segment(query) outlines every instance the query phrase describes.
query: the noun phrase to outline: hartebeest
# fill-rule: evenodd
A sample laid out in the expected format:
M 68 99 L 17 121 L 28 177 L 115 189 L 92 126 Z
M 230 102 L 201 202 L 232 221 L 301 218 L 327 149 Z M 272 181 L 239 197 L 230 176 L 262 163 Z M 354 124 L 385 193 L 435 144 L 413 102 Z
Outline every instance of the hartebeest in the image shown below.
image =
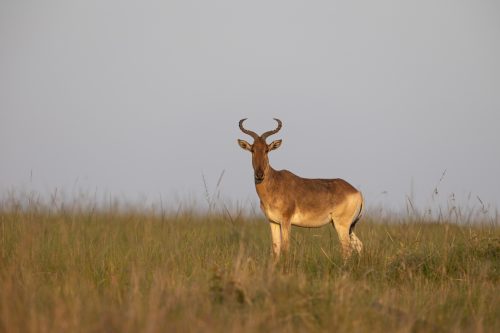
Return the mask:
M 242 127 L 245 119 L 239 120 L 239 127 L 243 133 L 250 135 L 254 140 L 253 145 L 239 138 L 238 143 L 240 147 L 251 152 L 256 190 L 260 199 L 260 206 L 270 223 L 273 246 L 273 253 L 278 257 L 282 247 L 284 251 L 288 251 L 291 225 L 306 227 L 319 227 L 331 222 L 338 234 L 342 246 L 344 258 L 349 258 L 353 249 L 360 253 L 362 249 L 362 244 L 353 231 L 356 224 L 360 219 L 363 206 L 363 197 L 361 193 L 347 182 L 341 179 L 310 179 L 302 178 L 287 170 L 275 170 L 270 166 L 268 156 L 269 152 L 280 147 L 282 140 L 276 140 L 267 145 L 266 140 L 270 135 L 276 134 L 282 128 L 282 122 L 274 117 L 278 124 L 277 128 L 259 135 Z

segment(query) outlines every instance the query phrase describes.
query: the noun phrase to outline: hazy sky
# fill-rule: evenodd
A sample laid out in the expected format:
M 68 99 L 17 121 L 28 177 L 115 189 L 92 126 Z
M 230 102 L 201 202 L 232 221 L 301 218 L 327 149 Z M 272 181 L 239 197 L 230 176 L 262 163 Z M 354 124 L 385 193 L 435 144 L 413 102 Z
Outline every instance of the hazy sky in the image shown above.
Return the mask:
M 52 0 L 40 1 L 0 0 L 0 195 L 16 188 L 51 193 L 56 187 L 70 195 L 81 190 L 131 199 L 142 197 L 153 199 L 204 195 L 203 174 L 212 191 L 221 172 L 226 170 L 219 190 L 228 200 L 246 203 L 257 202 L 249 154 L 237 147 L 236 138 L 250 139 L 238 130 L 238 120 L 248 116 L 247 127 L 260 133 L 275 127 L 274 117 L 279 117 L 285 126 L 273 139 L 283 138 L 282 147 L 269 156 L 274 169 L 288 169 L 303 177 L 344 178 L 363 191 L 368 203 L 403 207 L 406 195 L 413 193 L 416 201 L 425 206 L 445 169 L 447 173 L 439 186 L 442 199 L 453 193 L 461 200 L 480 198 L 500 208 L 500 2 L 496 0 L 418 1 L 383 0 L 379 1 L 124 1 Z

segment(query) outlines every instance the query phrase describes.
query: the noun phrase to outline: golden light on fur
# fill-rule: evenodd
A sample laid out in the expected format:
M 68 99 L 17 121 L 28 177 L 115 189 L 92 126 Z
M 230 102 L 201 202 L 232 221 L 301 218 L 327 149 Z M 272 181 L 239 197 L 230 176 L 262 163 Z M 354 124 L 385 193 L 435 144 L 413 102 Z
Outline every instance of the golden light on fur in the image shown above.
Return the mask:
M 362 243 L 353 232 L 354 227 L 360 218 L 363 206 L 363 197 L 361 193 L 346 181 L 341 179 L 309 179 L 300 177 L 287 170 L 276 170 L 271 167 L 268 157 L 269 152 L 280 147 L 282 140 L 276 140 L 269 144 L 265 143 L 268 136 L 278 133 L 282 126 L 282 122 L 275 118 L 278 124 L 276 129 L 264 133 L 260 136 L 254 132 L 244 128 L 243 123 L 246 119 L 240 120 L 239 125 L 242 132 L 251 136 L 254 140 L 253 145 L 243 140 L 237 140 L 240 147 L 251 152 L 256 190 L 260 200 L 260 206 L 270 223 L 273 246 L 273 252 L 277 258 L 282 250 L 288 251 L 291 225 L 303 227 L 320 227 L 327 224 L 332 223 L 339 237 L 343 250 L 344 258 L 348 258 L 355 249 L 359 254 L 362 249 Z

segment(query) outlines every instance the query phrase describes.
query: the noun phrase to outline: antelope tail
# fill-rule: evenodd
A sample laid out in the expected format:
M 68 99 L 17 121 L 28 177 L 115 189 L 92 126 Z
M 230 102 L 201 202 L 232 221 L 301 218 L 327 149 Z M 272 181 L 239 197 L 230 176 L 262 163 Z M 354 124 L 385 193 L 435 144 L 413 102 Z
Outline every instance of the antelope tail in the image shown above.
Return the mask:
M 351 224 L 349 230 L 349 234 L 351 234 L 357 222 L 359 221 L 363 214 L 364 202 L 364 198 L 362 195 L 362 199 L 360 205 L 359 210 L 357 215 Z

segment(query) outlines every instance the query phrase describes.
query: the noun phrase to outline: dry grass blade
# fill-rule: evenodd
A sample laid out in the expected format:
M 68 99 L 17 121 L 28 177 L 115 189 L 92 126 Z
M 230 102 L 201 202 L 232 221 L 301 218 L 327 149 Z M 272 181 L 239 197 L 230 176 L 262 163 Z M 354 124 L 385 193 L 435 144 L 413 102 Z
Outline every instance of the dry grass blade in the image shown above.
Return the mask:
M 191 332 L 255 332 L 260 331 L 287 332 L 317 331 L 322 332 L 445 332 L 444 327 L 451 331 L 492 332 L 500 331 L 498 316 L 500 306 L 500 226 L 496 223 L 462 226 L 444 221 L 438 224 L 417 222 L 396 224 L 380 220 L 376 224 L 368 213 L 357 227 L 356 233 L 366 241 L 363 255 L 344 263 L 340 252 L 324 250 L 339 248 L 331 226 L 312 231 L 301 228 L 294 229 L 290 255 L 276 262 L 272 259 L 269 226 L 263 219 L 249 218 L 231 212 L 227 206 L 219 213 L 212 211 L 209 215 L 181 213 L 190 207 L 155 214 L 137 210 L 121 211 L 112 205 L 104 209 L 90 203 L 86 209 L 66 208 L 54 211 L 36 201 L 36 196 L 31 196 L 28 207 L 15 202 L 0 204 L 0 332 L 163 332 L 168 331 Z

